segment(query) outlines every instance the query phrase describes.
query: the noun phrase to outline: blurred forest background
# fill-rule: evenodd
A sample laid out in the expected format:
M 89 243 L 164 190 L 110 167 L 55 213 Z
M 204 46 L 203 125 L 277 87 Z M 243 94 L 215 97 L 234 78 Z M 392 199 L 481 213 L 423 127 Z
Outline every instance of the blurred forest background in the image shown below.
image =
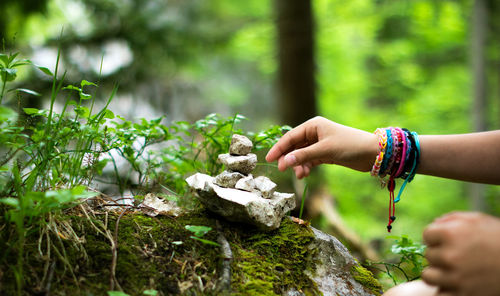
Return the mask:
M 181 120 L 194 121 L 214 112 L 227 116 L 239 113 L 249 118 L 244 128 L 255 130 L 266 128 L 271 124 L 297 125 L 315 115 L 321 115 L 337 122 L 369 131 L 388 126 L 402 126 L 423 134 L 461 133 L 498 128 L 500 123 L 500 2 L 493 0 L 351 0 L 236 1 L 224 0 L 163 1 L 157 0 L 1 0 L 0 5 L 0 39 L 6 52 L 19 52 L 37 64 L 53 69 L 59 46 L 62 50 L 62 67 L 67 70 L 69 83 L 84 79 L 99 83 L 101 92 L 105 97 L 116 82 L 120 89 L 109 109 L 130 119 L 166 116 L 168 121 Z M 378 181 L 366 174 L 335 166 L 325 166 L 306 182 L 311 185 L 308 196 L 313 201 L 313 194 L 327 196 L 334 210 L 315 213 L 313 203 L 309 201 L 309 214 L 316 226 L 334 231 L 337 212 L 346 225 L 365 242 L 385 239 L 386 231 L 388 192 L 380 189 Z M 398 218 L 393 234 L 406 234 L 418 241 L 424 227 L 436 217 L 453 210 L 479 210 L 496 215 L 500 215 L 500 188 L 418 175 L 407 187 L 397 208 Z M 52 81 L 29 71 L 20 73 L 19 84 L 42 93 L 51 87 Z M 26 106 L 41 107 L 48 102 L 26 95 L 21 102 Z M 305 184 L 296 182 L 295 187 L 300 188 Z

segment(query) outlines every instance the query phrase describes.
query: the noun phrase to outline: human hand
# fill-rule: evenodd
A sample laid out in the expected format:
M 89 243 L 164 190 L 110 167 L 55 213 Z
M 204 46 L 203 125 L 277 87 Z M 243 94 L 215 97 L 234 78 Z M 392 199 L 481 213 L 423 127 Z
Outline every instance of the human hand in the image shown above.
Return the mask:
M 471 295 L 492 296 L 500 296 L 500 219 L 480 213 L 457 212 L 449 214 L 437 219 L 425 229 L 423 236 L 424 240 L 427 245 L 426 257 L 430 266 L 423 271 L 422 278 L 425 282 L 431 285 L 440 286 L 438 296 L 467 296 Z
M 266 156 L 266 160 L 270 162 L 278 160 L 278 170 L 283 171 L 292 166 L 298 179 L 308 176 L 312 167 L 325 163 L 330 164 L 337 164 L 361 171 L 369 171 L 378 153 L 378 137 L 371 133 L 339 124 L 319 116 L 309 120 L 286 133 L 271 149 Z

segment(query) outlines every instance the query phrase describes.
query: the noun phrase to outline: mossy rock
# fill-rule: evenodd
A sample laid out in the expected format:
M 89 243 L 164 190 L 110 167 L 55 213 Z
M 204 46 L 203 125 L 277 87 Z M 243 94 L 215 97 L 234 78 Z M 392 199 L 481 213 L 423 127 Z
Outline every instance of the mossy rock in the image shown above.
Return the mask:
M 45 295 L 49 289 L 51 295 L 106 295 L 111 288 L 120 289 L 129 295 L 142 295 L 147 290 L 155 290 L 161 295 L 276 295 L 299 293 L 293 295 L 322 295 L 318 285 L 312 278 L 316 271 L 318 249 L 314 248 L 315 234 L 310 227 L 284 219 L 280 228 L 270 232 L 262 232 L 248 225 L 228 222 L 201 210 L 175 218 L 160 216 L 154 218 L 134 213 L 126 214 L 120 217 L 114 214 L 98 215 L 90 219 L 82 215 L 62 215 L 48 222 L 51 226 L 33 227 L 28 233 L 25 245 L 23 271 L 23 295 Z M 16 283 L 14 273 L 18 251 L 14 243 L 16 236 L 12 226 L 0 220 L 0 226 L 5 225 L 4 231 L 0 235 L 0 248 L 4 251 L 0 258 L 0 295 L 16 295 Z M 220 247 L 191 238 L 192 233 L 185 229 L 185 225 L 201 225 L 213 228 L 202 238 L 216 243 L 220 231 L 228 241 L 232 251 L 230 290 L 221 290 L 219 280 L 223 258 Z M 117 245 L 115 277 L 112 276 L 113 257 L 111 245 L 118 219 Z M 379 287 L 371 281 L 372 277 L 368 282 L 364 277 L 362 281 L 368 288 L 365 295 L 377 295 Z M 217 220 L 220 226 L 217 232 Z M 108 229 L 108 236 L 103 229 Z

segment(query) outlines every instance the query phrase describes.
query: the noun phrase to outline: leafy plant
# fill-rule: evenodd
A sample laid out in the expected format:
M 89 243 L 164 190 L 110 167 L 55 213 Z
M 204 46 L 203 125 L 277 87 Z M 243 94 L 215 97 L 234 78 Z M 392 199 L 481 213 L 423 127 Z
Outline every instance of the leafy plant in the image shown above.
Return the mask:
M 106 166 L 113 165 L 112 183 L 117 184 L 121 193 L 128 189 L 142 188 L 150 192 L 155 186 L 168 191 L 169 199 L 179 201 L 186 193 L 185 176 L 199 171 L 214 175 L 222 171 L 222 165 L 217 160 L 218 154 L 227 153 L 233 133 L 245 134 L 237 125 L 247 118 L 238 114 L 227 118 L 213 113 L 193 123 L 182 121 L 165 125 L 162 118 L 133 122 L 113 113 L 108 107 L 117 92 L 116 86 L 100 110 L 96 108 L 98 84 L 83 79 L 79 84 L 64 85 L 66 73 L 59 75 L 59 51 L 54 73 L 48 69 L 34 65 L 31 61 L 17 59 L 18 54 L 6 55 L 0 53 L 0 76 L 2 83 L 0 94 L 0 104 L 8 93 L 14 93 L 20 101 L 20 94 L 41 95 L 36 92 L 23 88 L 7 89 L 7 85 L 16 79 L 18 67 L 31 66 L 52 78 L 52 89 L 50 93 L 50 105 L 49 109 L 23 108 L 21 116 L 6 106 L 0 105 L 0 202 L 4 206 L 0 208 L 9 223 L 15 227 L 18 240 L 11 246 L 17 246 L 17 265 L 12 267 L 15 273 L 18 294 L 22 294 L 23 280 L 23 251 L 28 229 L 45 227 L 47 215 L 52 220 L 52 214 L 77 204 L 79 200 L 97 195 L 97 193 L 85 191 L 93 184 L 96 176 L 102 175 Z M 288 127 L 274 126 L 267 130 L 256 133 L 245 133 L 255 143 L 255 150 L 267 148 L 274 144 Z M 211 245 L 218 246 L 216 242 L 202 238 L 211 230 L 208 226 L 189 226 L 185 228 L 193 233 L 192 239 Z M 119 175 L 123 168 L 118 167 L 117 155 L 125 160 L 130 167 L 125 175 Z M 59 97 L 63 98 L 61 111 L 56 111 L 55 104 Z M 154 295 L 154 290 L 146 290 L 145 295 Z M 131 180 L 133 171 L 137 179 Z M 158 145 L 157 149 L 153 149 L 153 145 Z
M 389 277 L 395 285 L 401 282 L 416 280 L 420 278 L 422 272 L 426 265 L 424 254 L 426 246 L 420 243 L 412 241 L 407 235 L 402 235 L 401 237 L 395 236 L 388 236 L 389 239 L 396 239 L 396 242 L 391 247 L 391 253 L 397 256 L 397 258 L 394 263 L 390 262 L 369 262 L 368 264 L 373 267 L 378 269 L 383 272 L 383 274 Z M 383 266 L 383 269 L 378 268 L 377 266 Z

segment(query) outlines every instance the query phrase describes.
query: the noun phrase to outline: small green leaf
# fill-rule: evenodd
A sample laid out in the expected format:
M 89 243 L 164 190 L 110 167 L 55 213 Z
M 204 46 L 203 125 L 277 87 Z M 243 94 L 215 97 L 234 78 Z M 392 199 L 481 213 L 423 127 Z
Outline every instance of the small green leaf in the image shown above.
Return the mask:
M 204 236 L 207 233 L 211 230 L 212 230 L 212 228 L 207 226 L 188 225 L 187 225 L 184 227 L 189 231 L 193 232 L 195 236 L 200 237 Z
M 9 92 L 13 91 L 22 92 L 35 96 L 41 96 L 41 94 L 35 91 L 23 88 L 15 88 L 17 89 L 13 89 L 9 90 Z
M 90 112 L 90 110 L 86 107 L 83 106 L 79 106 L 75 108 L 75 113 L 82 117 L 87 118 L 89 116 Z
M 0 201 L 0 203 L 2 203 L 17 209 L 19 208 L 19 199 L 15 198 L 1 198 Z
M 115 115 L 111 110 L 107 109 L 106 108 L 104 118 L 110 119 L 114 119 L 115 117 Z
M 6 121 L 9 120 L 15 120 L 17 116 L 17 113 L 13 110 L 9 108 L 1 106 L 0 107 L 0 122 Z
M 37 114 L 41 111 L 39 109 L 33 108 L 23 108 L 24 112 L 29 115 Z
M 96 86 L 98 85 L 92 82 L 90 82 L 86 80 L 82 80 L 81 83 L 81 87 L 84 88 L 82 87 L 90 85 L 92 86 Z
M 17 61 L 13 64 L 12 63 L 11 67 L 17 67 L 26 65 L 30 65 L 33 63 L 30 60 L 24 59 L 25 60 Z
M 53 76 L 54 76 L 52 72 L 46 67 L 38 66 L 35 65 L 37 68 L 47 75 L 52 77 Z
M 83 93 L 85 92 L 80 92 L 80 99 L 83 100 L 87 100 L 92 98 L 93 97 L 89 94 Z
M 153 289 L 147 289 L 149 290 L 145 290 L 143 293 L 143 295 L 145 295 L 156 296 L 158 293 L 158 291 Z
M 1 60 L 4 64 L 4 67 L 7 67 L 9 63 L 9 59 L 7 55 L 5 54 L 0 54 L 0 62 Z
M 64 90 L 74 90 L 80 92 L 81 92 L 81 89 L 78 87 L 72 85 L 68 85 L 68 86 L 61 88 Z
M 17 74 L 17 69 L 7 68 L 0 68 L 1 78 L 3 82 L 13 81 L 16 78 Z
M 19 54 L 19 52 L 12 54 L 9 56 L 9 63 L 10 65 Z
M 108 296 L 128 296 L 130 295 L 121 291 L 107 291 Z
M 172 244 L 177 245 L 181 245 L 184 243 L 181 241 L 173 241 Z
M 104 159 L 99 161 L 95 163 L 94 162 L 93 168 L 98 175 L 102 175 L 102 172 L 104 168 L 107 164 L 109 160 L 110 159 Z
M 179 198 L 178 197 L 174 195 L 171 195 L 160 193 L 158 195 L 163 198 L 169 201 L 179 202 Z
M 221 246 L 217 243 L 209 240 L 204 239 L 194 236 L 190 236 L 190 238 L 197 240 L 205 244 L 216 246 Z

